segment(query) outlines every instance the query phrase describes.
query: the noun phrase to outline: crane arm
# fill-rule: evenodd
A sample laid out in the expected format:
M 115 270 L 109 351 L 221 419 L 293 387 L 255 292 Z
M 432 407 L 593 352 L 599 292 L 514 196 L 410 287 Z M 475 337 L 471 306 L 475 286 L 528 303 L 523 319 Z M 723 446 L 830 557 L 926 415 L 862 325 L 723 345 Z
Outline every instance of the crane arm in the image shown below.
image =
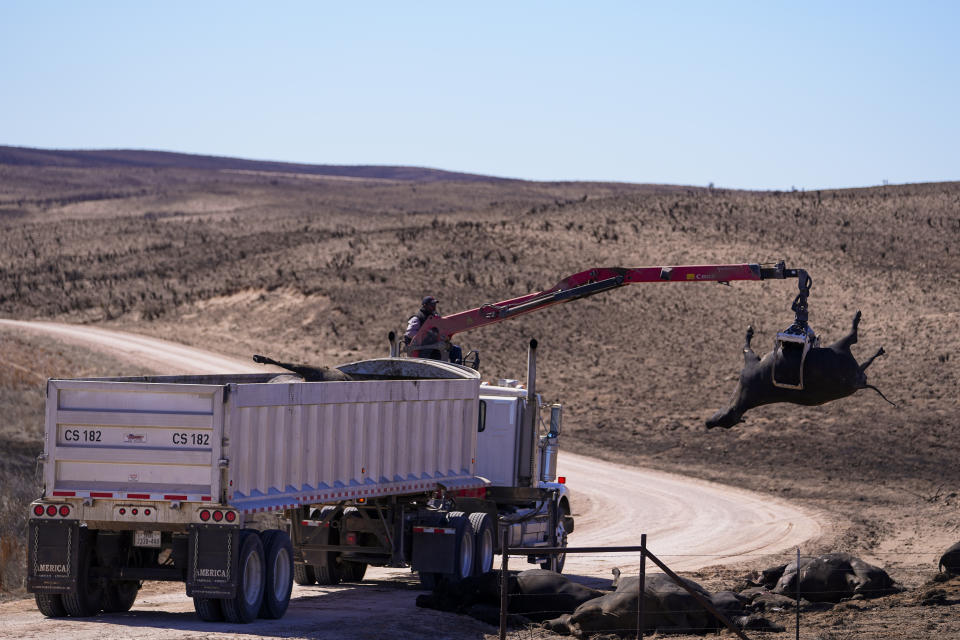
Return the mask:
M 787 269 L 782 261 L 772 266 L 755 263 L 712 265 L 657 266 L 635 268 L 607 267 L 590 269 L 568 276 L 549 289 L 494 303 L 488 303 L 476 308 L 446 316 L 434 316 L 425 321 L 412 341 L 413 345 L 446 341 L 455 334 L 488 325 L 558 304 L 587 297 L 629 284 L 661 282 L 729 282 L 735 280 L 754 280 L 796 278 L 801 279 L 801 290 L 808 279 L 805 271 L 798 269 Z M 435 336 L 428 335 L 433 331 L 437 332 Z

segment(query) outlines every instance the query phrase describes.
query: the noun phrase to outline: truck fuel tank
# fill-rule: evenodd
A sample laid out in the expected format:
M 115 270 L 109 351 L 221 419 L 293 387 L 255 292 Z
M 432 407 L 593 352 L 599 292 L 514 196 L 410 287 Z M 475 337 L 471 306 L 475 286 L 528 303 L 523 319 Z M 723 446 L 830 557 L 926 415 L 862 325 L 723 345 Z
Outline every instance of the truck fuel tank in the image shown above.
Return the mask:
M 562 412 L 562 407 L 558 404 L 551 405 L 550 422 L 550 430 L 548 434 L 540 437 L 541 460 L 540 469 L 540 480 L 543 482 L 554 482 L 556 478 L 557 458 L 559 451 L 559 436 L 561 428 Z

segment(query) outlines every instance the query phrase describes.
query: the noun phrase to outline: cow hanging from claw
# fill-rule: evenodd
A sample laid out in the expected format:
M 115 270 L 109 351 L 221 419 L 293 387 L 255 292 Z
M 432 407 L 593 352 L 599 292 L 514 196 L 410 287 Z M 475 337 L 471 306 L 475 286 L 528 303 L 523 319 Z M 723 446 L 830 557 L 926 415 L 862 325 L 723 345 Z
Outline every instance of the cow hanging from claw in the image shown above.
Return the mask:
M 821 404 L 851 395 L 858 390 L 867 388 L 875 390 L 885 401 L 890 402 L 877 388 L 867 383 L 865 371 L 875 359 L 885 353 L 882 347 L 861 365 L 852 354 L 850 348 L 858 339 L 858 327 L 861 317 L 860 310 L 855 313 L 850 333 L 840 340 L 826 347 L 820 347 L 815 339 L 794 346 L 792 336 L 800 335 L 799 325 L 805 337 L 814 335 L 805 324 L 805 294 L 802 301 L 803 318 L 785 332 L 778 335 L 777 347 L 761 359 L 750 347 L 754 328 L 748 327 L 743 351 L 745 362 L 730 406 L 718 412 L 706 421 L 707 428 L 720 427 L 729 428 L 743 421 L 742 416 L 749 409 L 766 404 L 785 402 L 810 406 Z

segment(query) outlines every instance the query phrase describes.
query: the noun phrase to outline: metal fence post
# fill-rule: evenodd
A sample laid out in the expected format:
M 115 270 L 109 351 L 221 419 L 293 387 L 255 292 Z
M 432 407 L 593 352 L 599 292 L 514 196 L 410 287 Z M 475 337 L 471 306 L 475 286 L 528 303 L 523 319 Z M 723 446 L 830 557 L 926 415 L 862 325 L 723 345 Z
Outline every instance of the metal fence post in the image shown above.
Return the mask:
M 638 640 L 642 640 L 644 633 L 644 604 L 645 582 L 646 548 L 646 534 L 641 534 L 641 560 L 639 572 L 638 589 L 637 635 Z
M 800 569 L 800 548 L 797 546 L 797 561 L 796 584 L 796 640 L 799 640 L 800 636 L 800 600 L 801 596 L 800 583 L 801 576 Z
M 502 553 L 500 589 L 500 617 L 499 640 L 506 640 L 507 619 L 508 597 L 508 550 L 506 537 L 503 535 L 505 528 L 501 535 Z

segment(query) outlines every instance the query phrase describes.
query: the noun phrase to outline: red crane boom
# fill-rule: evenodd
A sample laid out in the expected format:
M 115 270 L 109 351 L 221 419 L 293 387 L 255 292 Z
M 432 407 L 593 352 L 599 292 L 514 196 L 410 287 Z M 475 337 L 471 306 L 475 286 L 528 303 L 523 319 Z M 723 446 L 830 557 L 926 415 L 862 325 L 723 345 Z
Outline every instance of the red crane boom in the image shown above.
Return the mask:
M 420 348 L 436 347 L 438 343 L 446 344 L 453 335 L 557 304 L 569 302 L 633 283 L 674 282 L 718 282 L 725 283 L 736 280 L 753 280 L 799 278 L 804 302 L 809 287 L 807 273 L 801 269 L 787 269 L 782 261 L 773 265 L 762 265 L 758 263 L 707 265 L 659 266 L 633 268 L 611 267 L 593 268 L 568 276 L 549 289 L 494 303 L 488 303 L 476 308 L 446 316 L 434 316 L 427 319 L 411 341 L 410 354 L 416 356 Z

